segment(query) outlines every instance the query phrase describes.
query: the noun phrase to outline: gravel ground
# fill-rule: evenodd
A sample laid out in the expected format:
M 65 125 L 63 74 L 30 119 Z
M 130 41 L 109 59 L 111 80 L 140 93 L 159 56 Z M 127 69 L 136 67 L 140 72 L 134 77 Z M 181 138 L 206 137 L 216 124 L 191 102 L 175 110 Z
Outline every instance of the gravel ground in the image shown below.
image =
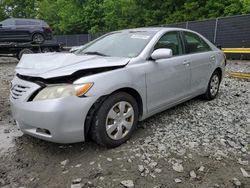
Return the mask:
M 154 116 L 142 122 L 130 141 L 117 148 L 108 150 L 90 142 L 67 145 L 60 145 L 47 142 L 24 135 L 18 130 L 10 115 L 8 98 L 9 82 L 13 77 L 16 60 L 9 58 L 0 58 L 0 161 L 0 187 L 118 187 L 165 187 L 180 187 L 184 188 L 195 187 L 250 187 L 250 111 L 250 82 L 235 79 L 225 78 L 221 85 L 220 93 L 217 99 L 208 102 L 198 98 L 192 100 Z M 230 61 L 227 68 L 230 71 L 250 72 L 250 63 L 246 62 Z

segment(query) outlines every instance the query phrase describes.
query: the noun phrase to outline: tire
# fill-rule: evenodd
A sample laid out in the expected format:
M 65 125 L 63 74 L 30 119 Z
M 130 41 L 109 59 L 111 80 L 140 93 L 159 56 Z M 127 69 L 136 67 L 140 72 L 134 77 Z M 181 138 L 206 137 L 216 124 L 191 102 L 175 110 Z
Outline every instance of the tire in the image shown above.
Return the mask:
M 42 35 L 44 34 L 38 33 L 34 33 L 36 34 L 33 34 L 32 38 L 32 42 L 37 44 L 41 44 L 44 43 L 45 39 L 46 38 Z
M 49 48 L 43 48 L 42 51 L 42 53 L 48 53 L 53 51 L 53 49 Z
M 209 81 L 209 82 L 206 93 L 202 96 L 207 100 L 212 100 L 216 98 L 218 94 L 221 80 L 221 76 L 219 72 L 217 71 L 215 71 L 212 75 Z
M 95 114 L 93 118 L 90 132 L 91 134 L 91 138 L 98 144 L 109 148 L 116 147 L 122 144 L 128 140 L 131 136 L 133 132 L 137 125 L 138 119 L 138 106 L 136 100 L 132 96 L 127 93 L 123 92 L 117 92 L 107 97 Z M 123 115 L 120 114 L 121 110 L 123 110 Z
M 25 48 L 26 49 L 22 49 L 22 50 L 18 52 L 17 57 L 18 60 L 20 60 L 23 54 L 33 54 L 34 53 L 31 49 Z

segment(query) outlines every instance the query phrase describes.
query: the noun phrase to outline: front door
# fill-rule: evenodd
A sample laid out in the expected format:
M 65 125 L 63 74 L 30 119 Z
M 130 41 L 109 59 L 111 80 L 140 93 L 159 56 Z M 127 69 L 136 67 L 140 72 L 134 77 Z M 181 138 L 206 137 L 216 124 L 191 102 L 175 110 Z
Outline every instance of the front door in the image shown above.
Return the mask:
M 154 48 L 154 50 L 161 48 L 167 48 L 173 50 L 173 57 L 170 58 L 147 62 L 146 69 L 147 97 L 147 103 L 148 111 L 151 112 L 159 108 L 170 105 L 186 98 L 190 92 L 190 72 L 189 61 L 184 54 L 183 46 L 181 40 L 179 32 L 173 31 L 175 32 L 169 32 L 163 35 L 157 43 Z

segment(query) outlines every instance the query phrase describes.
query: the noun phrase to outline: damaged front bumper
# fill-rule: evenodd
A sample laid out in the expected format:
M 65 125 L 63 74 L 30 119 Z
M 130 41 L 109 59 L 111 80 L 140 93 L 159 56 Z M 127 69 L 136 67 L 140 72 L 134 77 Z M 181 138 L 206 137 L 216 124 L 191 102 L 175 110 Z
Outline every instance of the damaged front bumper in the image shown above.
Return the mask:
M 40 101 L 29 101 L 29 99 L 32 95 L 32 94 L 38 90 L 40 86 L 38 84 L 31 82 L 22 80 L 16 77 L 12 82 L 12 86 L 10 98 L 11 109 L 13 116 L 17 123 L 23 133 L 45 140 L 58 143 L 69 143 L 80 142 L 85 140 L 84 135 L 84 124 L 87 114 L 89 110 L 96 100 L 96 97 L 84 97 L 80 98 L 74 96 L 57 99 L 48 100 Z M 19 88 L 16 90 L 24 90 L 20 95 L 15 92 L 15 88 Z

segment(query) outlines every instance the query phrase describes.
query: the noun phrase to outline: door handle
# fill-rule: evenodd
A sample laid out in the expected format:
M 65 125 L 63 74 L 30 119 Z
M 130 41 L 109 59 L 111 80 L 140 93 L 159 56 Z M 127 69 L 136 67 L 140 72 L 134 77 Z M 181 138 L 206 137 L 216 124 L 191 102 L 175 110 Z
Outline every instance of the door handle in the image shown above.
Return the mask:
M 190 61 L 186 60 L 183 62 L 183 65 L 188 66 L 190 66 Z

